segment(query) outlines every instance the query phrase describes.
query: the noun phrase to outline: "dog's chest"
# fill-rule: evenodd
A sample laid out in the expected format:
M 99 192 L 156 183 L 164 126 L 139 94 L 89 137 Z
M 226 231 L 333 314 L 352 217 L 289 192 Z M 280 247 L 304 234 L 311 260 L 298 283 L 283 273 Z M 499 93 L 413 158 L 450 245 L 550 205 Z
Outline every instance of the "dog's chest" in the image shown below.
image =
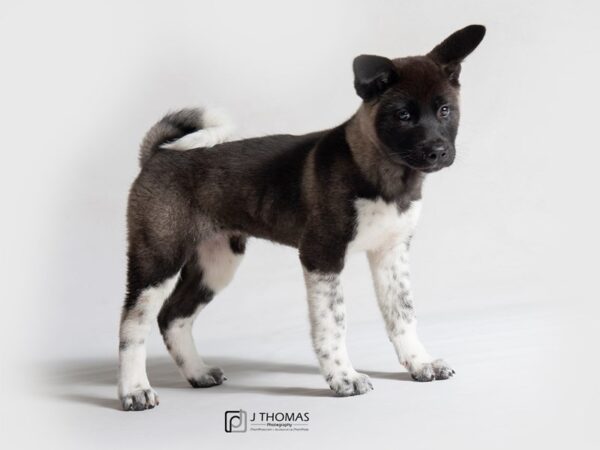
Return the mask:
M 360 199 L 355 202 L 356 213 L 355 236 L 348 246 L 348 253 L 378 249 L 390 244 L 408 240 L 413 233 L 417 223 L 421 207 L 421 201 L 413 201 L 408 209 L 400 213 L 395 203 L 387 203 L 381 199 L 374 200 Z

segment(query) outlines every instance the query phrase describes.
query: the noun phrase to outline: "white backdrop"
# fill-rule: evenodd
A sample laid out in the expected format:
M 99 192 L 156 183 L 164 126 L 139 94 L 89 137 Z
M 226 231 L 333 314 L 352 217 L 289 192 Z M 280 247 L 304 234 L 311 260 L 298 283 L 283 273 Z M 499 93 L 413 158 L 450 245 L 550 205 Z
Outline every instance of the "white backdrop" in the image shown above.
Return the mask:
M 7 362 L 55 361 L 115 357 L 118 321 L 125 285 L 125 207 L 128 188 L 137 173 L 137 147 L 145 131 L 167 110 L 192 105 L 215 105 L 228 110 L 244 136 L 284 132 L 303 133 L 338 125 L 360 105 L 352 86 L 351 61 L 359 53 L 374 53 L 392 57 L 424 53 L 456 29 L 478 22 L 489 28 L 484 41 L 462 66 L 462 121 L 457 144 L 457 159 L 453 167 L 428 177 L 424 194 L 424 208 L 412 252 L 413 283 L 421 319 L 474 313 L 495 315 L 523 305 L 533 309 L 566 305 L 591 320 L 598 311 L 596 286 L 599 246 L 597 117 L 598 113 L 598 7 L 595 1 L 372 1 L 194 1 L 2 2 L 0 9 L 0 124 L 2 131 L 2 272 L 5 278 L 3 306 L 3 354 Z M 253 338 L 268 352 L 279 334 L 294 329 L 309 347 L 301 272 L 295 251 L 253 240 L 235 282 L 201 316 L 197 339 Z M 344 274 L 351 332 L 353 324 L 379 320 L 365 260 L 354 256 Z M 24 376 L 22 370 L 3 370 L 3 390 Z M 156 331 L 150 346 L 150 355 L 165 355 Z M 582 339 L 595 330 L 579 326 Z M 20 403 L 12 387 L 5 392 Z

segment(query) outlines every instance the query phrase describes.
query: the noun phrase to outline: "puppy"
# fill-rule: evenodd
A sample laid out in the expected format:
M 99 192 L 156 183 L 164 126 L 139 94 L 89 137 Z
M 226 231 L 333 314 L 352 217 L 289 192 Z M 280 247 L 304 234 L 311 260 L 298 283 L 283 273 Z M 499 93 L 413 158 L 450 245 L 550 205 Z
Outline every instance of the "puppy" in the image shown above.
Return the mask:
M 221 384 L 225 378 L 219 368 L 207 366 L 196 351 L 191 331 L 194 318 L 231 280 L 243 256 L 248 237 L 257 237 L 297 248 L 304 271 L 313 344 L 322 373 L 332 390 L 341 397 L 366 393 L 373 388 L 368 376 L 354 370 L 345 347 L 346 323 L 340 276 L 347 254 L 366 251 L 379 303 L 389 336 L 401 363 L 418 382 L 449 378 L 455 373 L 443 360 L 432 358 L 418 338 L 409 279 L 408 251 L 421 206 L 421 188 L 426 174 L 451 166 L 455 157 L 455 140 L 459 119 L 459 76 L 463 59 L 477 47 L 485 35 L 485 27 L 473 24 L 452 34 L 426 55 L 391 60 L 380 56 L 360 55 L 353 62 L 355 91 L 363 100 L 356 114 L 335 128 L 299 136 L 277 135 L 227 142 L 231 126 L 221 116 L 192 108 L 169 114 L 149 130 L 141 146 L 141 171 L 130 191 L 128 209 L 128 287 L 120 325 L 119 362 L 119 396 L 124 410 L 142 410 L 158 406 L 158 396 L 151 387 L 145 369 L 145 340 L 156 316 L 165 343 L 180 371 L 193 387 L 207 387 Z

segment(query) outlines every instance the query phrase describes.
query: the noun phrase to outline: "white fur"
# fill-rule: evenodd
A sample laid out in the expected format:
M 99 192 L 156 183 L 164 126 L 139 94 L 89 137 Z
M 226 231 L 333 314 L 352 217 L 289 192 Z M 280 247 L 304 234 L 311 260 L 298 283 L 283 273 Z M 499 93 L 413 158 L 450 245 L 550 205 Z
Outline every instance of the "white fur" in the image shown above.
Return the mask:
M 169 325 L 168 329 L 164 331 L 164 338 L 171 354 L 176 361 L 180 371 L 187 380 L 193 380 L 200 384 L 212 384 L 216 381 L 210 379 L 215 376 L 213 372 L 220 372 L 220 369 L 209 366 L 204 362 L 198 353 L 192 335 L 192 327 L 196 317 L 207 304 L 199 304 L 196 310 L 192 316 L 173 320 Z M 244 255 L 233 253 L 230 247 L 230 236 L 226 234 L 218 234 L 201 242 L 197 249 L 200 269 L 202 270 L 202 283 L 216 295 L 230 283 Z
M 158 401 L 157 396 L 151 389 L 146 370 L 146 352 L 145 341 L 152 325 L 153 324 L 162 305 L 172 292 L 179 277 L 179 273 L 157 286 L 148 288 L 141 293 L 134 307 L 125 313 L 120 326 L 120 341 L 122 347 L 119 353 L 119 381 L 118 385 L 119 395 L 123 403 L 124 409 L 128 408 L 132 401 L 130 397 L 138 392 L 150 390 L 148 401 L 153 407 Z
M 355 202 L 355 206 L 357 213 L 356 236 L 349 244 L 347 253 L 351 253 L 376 249 L 391 245 L 400 240 L 408 240 L 414 231 L 420 214 L 421 206 L 421 201 L 414 201 L 406 211 L 400 213 L 395 203 L 387 203 L 380 198 L 374 201 L 365 199 L 360 199 Z
M 205 147 L 211 147 L 229 140 L 234 130 L 233 124 L 226 114 L 222 111 L 217 109 L 204 110 L 202 114 L 202 122 L 203 128 L 195 132 L 188 134 L 177 140 L 163 145 L 160 147 L 167 149 L 183 151 L 196 148 Z
M 422 369 L 424 364 L 430 363 L 432 359 L 419 339 L 416 328 L 416 320 L 413 309 L 413 302 L 410 285 L 408 254 L 408 244 L 401 241 L 394 245 L 390 244 L 376 250 L 368 252 L 368 256 L 379 306 L 382 313 L 390 340 L 393 344 L 400 361 L 411 373 L 418 372 Z
M 201 242 L 198 248 L 199 261 L 203 274 L 203 283 L 215 293 L 219 292 L 229 284 L 233 277 L 241 261 L 243 255 L 234 254 L 231 250 L 229 241 L 231 236 L 225 234 L 219 234 Z
M 408 209 L 401 213 L 395 203 L 387 203 L 381 199 L 374 200 L 360 199 L 354 202 L 357 214 L 355 236 L 348 246 L 347 254 L 363 251 L 367 251 L 377 292 L 378 302 L 386 323 L 389 335 L 401 360 L 411 371 L 420 369 L 432 360 L 416 335 L 416 322 L 412 310 L 412 299 L 410 294 L 408 260 L 408 245 L 417 223 L 421 207 L 421 201 L 412 202 Z M 346 331 L 345 318 L 345 308 L 338 274 L 325 274 L 304 270 L 307 291 L 313 343 L 322 371 L 333 390 L 342 395 L 362 394 L 372 388 L 368 377 L 355 371 L 348 357 L 345 340 Z
M 207 374 L 210 368 L 202 359 L 199 355 L 194 342 L 192 332 L 192 326 L 196 317 L 207 304 L 200 304 L 192 316 L 173 320 L 165 332 L 165 341 L 169 346 L 169 350 L 178 363 L 178 367 L 183 376 L 187 379 L 198 379 Z
M 433 360 L 419 339 L 416 327 L 417 323 L 413 308 L 413 301 L 410 285 L 409 244 L 420 214 L 421 202 L 413 202 L 407 210 L 400 214 L 395 204 L 388 204 L 380 199 L 376 201 L 360 200 L 356 202 L 357 216 L 357 230 L 356 237 L 350 245 L 350 251 L 367 250 L 368 257 L 379 306 L 385 322 L 389 338 L 393 344 L 400 361 L 417 379 L 424 381 L 439 377 L 447 377 L 451 370 L 440 360 Z
M 350 395 L 361 394 L 373 388 L 367 375 L 356 372 L 351 363 L 347 351 L 345 337 L 346 337 L 345 308 L 340 282 L 338 274 L 325 274 L 304 270 L 308 301 L 311 326 L 311 334 L 315 351 L 317 355 L 322 372 L 332 389 L 339 395 Z

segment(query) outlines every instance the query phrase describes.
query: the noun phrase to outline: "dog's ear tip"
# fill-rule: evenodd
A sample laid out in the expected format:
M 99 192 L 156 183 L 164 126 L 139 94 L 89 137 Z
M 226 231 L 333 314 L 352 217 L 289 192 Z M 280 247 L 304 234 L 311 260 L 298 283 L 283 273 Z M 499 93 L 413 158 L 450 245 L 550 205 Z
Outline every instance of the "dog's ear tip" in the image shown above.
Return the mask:
M 473 24 L 466 27 L 465 26 L 465 31 L 467 31 L 473 35 L 474 37 L 480 41 L 484 38 L 485 35 L 487 30 L 485 26 L 480 24 Z
M 389 59 L 381 56 L 369 54 L 360 54 L 354 58 L 353 63 L 353 69 L 358 70 L 362 69 L 363 67 L 384 66 L 388 65 L 392 62 Z
M 486 33 L 486 27 L 479 24 L 473 24 L 465 27 L 453 33 L 426 55 L 443 65 L 459 63 L 474 50 L 482 41 Z
M 371 55 L 361 54 L 360 54 L 353 59 L 353 61 L 352 65 L 354 70 L 356 70 L 359 68 L 363 61 L 365 61 Z
M 362 54 L 354 58 L 353 63 L 353 70 L 356 78 L 360 81 L 371 81 L 374 77 L 378 76 L 382 73 L 391 71 L 393 67 L 392 61 L 387 58 L 381 56 L 365 54 Z
M 484 35 L 486 31 L 486 26 L 485 26 L 481 24 L 472 24 L 464 28 L 472 30 L 473 32 L 477 32 Z

